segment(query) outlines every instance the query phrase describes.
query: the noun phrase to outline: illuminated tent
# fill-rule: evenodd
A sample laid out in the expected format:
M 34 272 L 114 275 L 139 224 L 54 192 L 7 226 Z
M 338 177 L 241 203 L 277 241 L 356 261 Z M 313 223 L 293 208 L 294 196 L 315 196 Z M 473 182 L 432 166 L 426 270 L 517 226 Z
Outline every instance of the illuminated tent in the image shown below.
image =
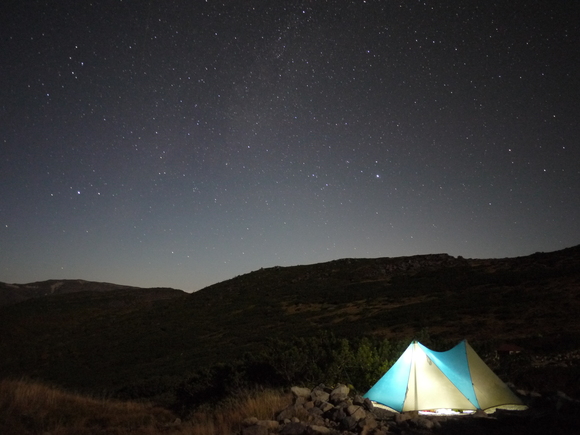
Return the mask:
M 414 340 L 402 355 L 377 383 L 364 396 L 397 412 L 445 409 L 476 410 L 491 410 L 495 408 L 526 409 L 521 401 L 492 371 L 475 352 L 465 340 L 446 352 L 435 352 Z

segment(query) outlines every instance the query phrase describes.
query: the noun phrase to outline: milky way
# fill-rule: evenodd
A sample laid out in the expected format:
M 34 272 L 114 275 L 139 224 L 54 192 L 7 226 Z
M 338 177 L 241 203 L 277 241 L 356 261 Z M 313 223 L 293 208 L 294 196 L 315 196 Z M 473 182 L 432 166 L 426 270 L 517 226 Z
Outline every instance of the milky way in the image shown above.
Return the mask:
M 0 219 L 0 281 L 13 282 L 74 278 L 141 286 L 169 286 L 189 291 L 263 267 L 306 264 L 348 257 L 386 257 L 443 252 L 466 257 L 509 257 L 559 249 L 580 243 L 580 129 L 579 30 L 580 2 L 356 1 L 102 1 L 86 2 L 20 1 L 1 6 Z

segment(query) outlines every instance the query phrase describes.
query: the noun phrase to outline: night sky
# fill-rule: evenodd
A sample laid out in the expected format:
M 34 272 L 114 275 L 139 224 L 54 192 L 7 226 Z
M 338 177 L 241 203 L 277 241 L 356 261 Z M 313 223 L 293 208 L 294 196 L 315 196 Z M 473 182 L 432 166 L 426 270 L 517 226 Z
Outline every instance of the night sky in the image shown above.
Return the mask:
M 580 244 L 580 1 L 217 1 L 174 0 L 8 1 L 0 5 L 0 281 L 22 283 L 50 279 L 84 279 L 145 287 L 164 286 L 191 291 L 263 267 L 308 264 L 349 257 L 389 257 L 435 253 L 474 258 L 502 258 L 556 250 Z

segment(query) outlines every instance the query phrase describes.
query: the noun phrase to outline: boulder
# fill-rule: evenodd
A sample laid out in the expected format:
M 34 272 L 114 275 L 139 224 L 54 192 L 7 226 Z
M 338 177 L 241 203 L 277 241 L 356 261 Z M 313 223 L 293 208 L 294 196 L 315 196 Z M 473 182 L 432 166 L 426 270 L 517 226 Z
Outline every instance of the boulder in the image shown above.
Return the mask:
M 310 395 L 312 400 L 316 402 L 317 401 L 324 401 L 324 402 L 328 401 L 330 396 L 328 392 L 327 392 L 320 386 L 313 389 Z
M 330 403 L 325 401 L 323 402 L 317 403 L 317 407 L 322 410 L 323 414 L 324 413 L 335 407 Z
M 295 397 L 302 397 L 306 398 L 310 396 L 311 392 L 312 391 L 308 388 L 295 386 L 291 388 L 291 391 Z
M 336 404 L 340 402 L 345 400 L 347 398 L 350 391 L 349 387 L 345 386 L 347 385 L 340 384 L 335 388 L 334 388 L 330 394 L 330 402 L 334 404 Z
M 368 411 L 372 411 L 374 408 L 374 406 L 371 400 L 367 398 L 364 398 L 363 403 L 363 407 Z
M 366 413 L 362 407 L 360 406 L 355 405 L 351 405 L 346 408 L 346 414 L 353 417 L 356 421 L 362 420 L 366 417 Z

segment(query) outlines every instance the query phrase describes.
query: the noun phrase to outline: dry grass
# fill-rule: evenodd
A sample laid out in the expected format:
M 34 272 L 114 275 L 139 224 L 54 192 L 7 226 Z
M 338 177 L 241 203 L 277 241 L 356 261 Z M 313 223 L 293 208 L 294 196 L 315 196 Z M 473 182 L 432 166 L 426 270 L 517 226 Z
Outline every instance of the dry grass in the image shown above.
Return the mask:
M 243 420 L 249 417 L 255 417 L 261 420 L 273 419 L 275 414 L 292 403 L 292 395 L 270 390 L 264 390 L 256 392 L 241 394 L 222 405 L 217 409 L 205 412 L 201 411 L 196 412 L 192 417 L 191 421 L 192 429 L 190 435 L 229 435 L 236 432 L 241 428 Z
M 168 435 L 231 435 L 241 428 L 243 420 L 249 417 L 256 417 L 260 419 L 272 419 L 276 412 L 291 404 L 291 395 L 271 390 L 256 391 L 251 393 L 242 393 L 216 408 L 195 412 L 190 421 L 174 424 L 176 418 L 174 414 L 165 409 L 142 403 L 93 398 L 68 392 L 39 383 L 23 380 L 0 380 L 0 435 L 32 435 L 48 433 L 52 435 L 124 435 L 128 434 L 143 435 L 163 434 Z
M 50 433 L 52 435 L 77 435 L 102 434 L 121 435 L 127 433 L 143 435 L 175 432 L 169 425 L 176 418 L 172 413 L 164 409 L 141 403 L 97 399 L 71 393 L 34 382 L 19 380 L 0 380 L 0 432 L 5 435 L 18 435 Z

